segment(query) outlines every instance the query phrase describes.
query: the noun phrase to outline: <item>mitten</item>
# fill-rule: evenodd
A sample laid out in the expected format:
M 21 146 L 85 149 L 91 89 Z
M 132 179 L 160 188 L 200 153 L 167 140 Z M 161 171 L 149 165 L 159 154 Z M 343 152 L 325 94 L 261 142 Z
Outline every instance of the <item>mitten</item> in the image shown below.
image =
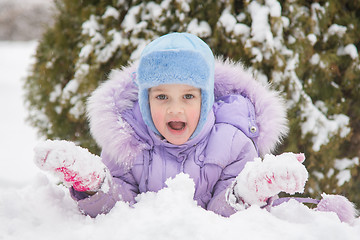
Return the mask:
M 339 195 L 330 195 L 323 193 L 322 198 L 319 202 L 317 206 L 316 210 L 320 211 L 331 212 L 335 212 L 338 216 L 341 221 L 344 222 L 351 224 L 354 223 L 356 217 L 357 217 L 358 213 L 356 209 L 354 204 L 347 199 L 346 197 Z
M 302 163 L 305 159 L 304 154 L 285 153 L 277 156 L 271 155 L 265 155 L 264 159 L 257 158 L 252 162 L 248 162 L 242 171 L 237 177 L 233 184 L 233 193 L 237 203 L 242 202 L 243 204 L 258 205 L 263 206 L 267 204 L 267 200 L 281 192 L 285 192 L 291 194 L 298 192 L 301 193 L 304 191 L 304 186 L 308 177 L 308 173 L 305 167 Z
M 34 161 L 37 166 L 41 169 L 52 173 L 62 181 L 66 187 L 72 187 L 78 191 L 87 191 L 96 192 L 101 186 L 108 172 L 107 167 L 102 162 L 100 157 L 92 154 L 88 150 L 75 145 L 73 142 L 53 140 L 48 140 L 38 144 L 35 148 L 35 154 Z

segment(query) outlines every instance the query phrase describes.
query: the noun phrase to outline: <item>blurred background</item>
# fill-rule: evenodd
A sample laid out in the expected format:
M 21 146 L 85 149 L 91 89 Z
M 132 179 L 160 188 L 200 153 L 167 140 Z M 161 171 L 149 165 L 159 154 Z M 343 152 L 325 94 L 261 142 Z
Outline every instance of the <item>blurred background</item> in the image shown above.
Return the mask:
M 53 24 L 53 16 L 54 4 L 52 0 L 0 0 L 0 41 L 26 41 L 39 39 L 47 26 Z

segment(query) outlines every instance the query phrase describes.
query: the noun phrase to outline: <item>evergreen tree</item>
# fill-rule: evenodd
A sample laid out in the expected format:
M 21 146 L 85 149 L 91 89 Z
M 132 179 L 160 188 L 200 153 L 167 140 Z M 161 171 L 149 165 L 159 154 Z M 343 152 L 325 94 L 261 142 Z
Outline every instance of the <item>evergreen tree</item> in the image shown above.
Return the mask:
M 306 165 L 310 173 L 308 188 L 308 194 L 317 198 L 321 192 L 345 194 L 351 200 L 360 204 L 360 196 L 355 192 L 360 186 L 360 171 L 359 167 L 360 147 L 360 62 L 358 52 L 360 44 L 360 2 L 351 0 L 312 1 L 308 0 L 225 0 L 221 1 L 209 0 L 163 0 L 151 1 L 97 0 L 85 1 L 57 0 L 56 4 L 58 12 L 55 18 L 55 23 L 44 35 L 37 50 L 36 57 L 37 61 L 25 85 L 30 112 L 29 119 L 32 124 L 39 129 L 40 134 L 49 138 L 66 139 L 76 142 L 96 153 L 100 153 L 89 133 L 85 110 L 86 99 L 99 84 L 106 79 L 111 69 L 120 67 L 138 59 L 143 47 L 153 39 L 170 32 L 179 31 L 186 31 L 197 35 L 209 44 L 215 54 L 241 61 L 251 70 L 259 81 L 270 82 L 272 86 L 282 92 L 287 101 L 291 131 L 279 153 L 283 151 L 304 152 L 307 157 Z

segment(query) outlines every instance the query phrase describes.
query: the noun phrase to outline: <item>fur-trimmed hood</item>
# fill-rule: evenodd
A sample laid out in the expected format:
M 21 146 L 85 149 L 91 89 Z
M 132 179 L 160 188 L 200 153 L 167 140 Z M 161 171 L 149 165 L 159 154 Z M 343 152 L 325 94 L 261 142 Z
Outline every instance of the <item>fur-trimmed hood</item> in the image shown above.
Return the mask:
M 88 102 L 87 109 L 91 132 L 98 145 L 114 159 L 125 166 L 131 167 L 135 156 L 146 147 L 136 136 L 131 126 L 125 121 L 121 115 L 123 111 L 133 108 L 134 104 L 138 99 L 138 89 L 133 80 L 137 71 L 138 61 L 131 65 L 118 70 L 113 70 L 110 75 L 108 80 L 99 86 L 93 93 Z M 217 59 L 215 62 L 215 101 L 219 98 L 231 94 L 236 94 L 241 95 L 249 99 L 254 106 L 255 114 L 255 120 L 258 130 L 257 137 L 253 139 L 258 148 L 260 155 L 272 152 L 281 141 L 288 131 L 285 105 L 278 92 L 270 89 L 268 84 L 265 86 L 251 77 L 249 73 L 245 72 L 241 64 Z

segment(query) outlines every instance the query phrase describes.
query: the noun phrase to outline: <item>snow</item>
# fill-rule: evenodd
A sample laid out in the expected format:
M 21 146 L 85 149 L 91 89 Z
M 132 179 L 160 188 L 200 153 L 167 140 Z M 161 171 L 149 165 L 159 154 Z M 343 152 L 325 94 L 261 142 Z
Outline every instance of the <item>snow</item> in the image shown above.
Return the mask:
M 349 55 L 353 60 L 355 60 L 357 59 L 359 55 L 356 47 L 354 44 L 349 44 L 344 47 L 342 47 L 338 48 L 337 55 L 341 56 L 345 55 Z
M 63 91 L 62 95 L 64 100 L 66 100 L 70 98 L 70 96 L 74 94 L 78 90 L 79 84 L 76 80 L 77 79 L 73 79 L 69 81 L 64 88 Z M 88 71 L 86 67 L 84 68 L 85 70 L 83 71 Z M 55 92 L 57 92 L 57 89 L 55 89 Z M 75 73 L 79 74 L 78 72 Z M 89 66 L 88 64 L 87 66 Z
M 266 200 L 271 197 L 279 194 L 282 190 L 290 194 L 303 193 L 305 184 L 308 178 L 308 173 L 305 167 L 302 163 L 305 159 L 304 154 L 284 153 L 283 154 L 276 156 L 270 154 L 266 154 L 263 160 L 260 158 L 256 158 L 253 162 L 249 162 L 238 176 L 236 179 L 236 183 L 234 189 L 235 196 L 239 196 L 241 198 L 247 203 L 251 204 L 266 205 Z
M 319 26 L 319 22 L 321 19 L 321 17 L 325 15 L 326 11 L 324 7 L 323 7 L 318 3 L 315 3 L 311 4 L 311 17 L 314 22 L 314 34 L 319 35 L 317 36 L 321 35 L 321 31 Z
M 339 172 L 336 176 L 336 177 L 338 181 L 338 186 L 342 186 L 345 182 L 349 182 L 351 179 L 351 168 L 354 168 L 355 166 L 359 166 L 359 158 L 357 157 L 352 158 L 354 159 L 343 158 L 345 159 L 336 159 L 335 162 L 335 167 Z
M 194 34 L 200 37 L 207 37 L 211 36 L 211 28 L 207 22 L 203 21 L 198 22 L 198 19 L 194 18 L 189 24 L 187 28 L 187 32 Z
M 312 65 L 316 65 L 320 62 L 320 58 L 319 54 L 315 53 L 311 58 L 309 61 Z
M 101 17 L 104 19 L 105 19 L 109 17 L 114 17 L 112 18 L 118 19 L 120 15 L 117 9 L 113 8 L 115 7 L 108 6 L 106 9 L 106 10 L 103 16 Z
M 225 27 L 226 32 L 231 32 L 233 29 L 236 23 L 237 22 L 235 18 L 230 12 L 229 8 L 226 8 L 222 13 L 219 19 L 219 24 L 220 22 L 222 26 Z
M 32 150 L 36 143 L 35 131 L 23 122 L 27 115 L 24 109 L 22 97 L 24 93 L 20 90 L 23 84 L 23 79 L 26 75 L 36 43 L 34 42 L 0 42 L 0 73 L 1 71 L 0 86 L 1 121 L 0 128 L 0 151 L 2 155 L 0 162 L 0 188 L 17 188 L 22 186 L 28 182 L 36 174 L 36 169 L 31 159 Z
M 160 5 L 153 2 L 148 2 L 146 6 L 146 10 L 150 13 L 146 14 L 146 17 L 141 18 L 145 20 L 150 19 L 158 19 L 161 15 L 163 10 L 161 6 Z
M 329 28 L 328 30 L 328 34 L 331 36 L 333 35 L 337 35 L 339 37 L 343 37 L 343 36 L 346 32 L 347 31 L 347 27 L 336 24 L 332 24 Z
M 281 17 L 281 6 L 279 2 L 275 0 L 266 0 L 265 3 L 266 1 L 266 6 L 268 6 L 270 10 L 270 16 L 273 17 Z
M 90 37 L 99 36 L 97 37 L 100 38 L 100 41 L 102 37 L 101 36 L 98 32 L 100 28 L 99 24 L 98 23 L 95 16 L 93 15 L 91 15 L 89 20 L 84 22 L 82 25 L 82 34 L 85 35 L 89 35 Z M 92 41 L 96 42 L 94 41 L 99 41 L 99 39 L 97 39 Z
M 313 151 L 319 151 L 322 145 L 326 145 L 329 141 L 329 138 L 333 136 L 338 133 L 342 137 L 346 137 L 350 133 L 350 129 L 348 126 L 350 121 L 349 117 L 343 114 L 339 114 L 333 115 L 331 119 L 326 118 L 324 114 L 314 105 L 312 103 L 310 98 L 307 98 L 307 101 L 305 105 L 300 107 L 305 110 L 307 110 L 302 112 L 301 117 L 303 121 L 301 124 L 303 137 L 307 135 L 305 134 L 311 133 L 313 134 L 312 138 L 313 146 Z
M 274 44 L 273 43 L 273 38 L 268 20 L 268 16 L 271 10 L 266 6 L 261 6 L 258 2 L 254 1 L 249 4 L 249 11 L 251 15 L 252 19 L 251 31 L 252 39 L 253 40 L 257 42 L 266 42 L 270 45 Z
M 238 36 L 242 36 L 243 41 L 244 41 L 249 38 L 250 32 L 250 28 L 246 25 L 241 23 L 237 23 L 237 21 L 240 21 L 245 19 L 246 15 L 244 14 L 239 14 L 237 18 L 236 18 L 230 13 L 230 9 L 226 7 L 222 13 L 219 19 L 218 24 L 219 24 L 226 29 L 224 30 L 229 33 L 232 32 L 236 35 Z
M 191 0 L 176 0 L 177 3 L 181 5 L 180 6 L 181 10 L 185 12 L 189 12 L 191 9 L 189 5 L 190 2 L 191 4 Z
M 62 183 L 68 187 L 74 186 L 75 189 L 79 191 L 97 191 L 104 180 L 106 175 L 105 167 L 100 157 L 90 153 L 87 149 L 77 146 L 72 142 L 61 140 L 47 140 L 40 143 L 34 148 L 34 162 L 40 169 L 52 173 L 56 177 L 61 180 Z
M 314 46 L 317 40 L 317 38 L 315 34 L 309 34 L 307 37 L 310 42 L 312 46 Z
M 67 189 L 62 185 L 57 185 L 51 177 L 37 168 L 32 160 L 34 156 L 33 149 L 38 142 L 34 130 L 23 122 L 26 115 L 22 101 L 22 80 L 26 75 L 32 55 L 36 46 L 36 42 L 0 42 L 0 69 L 2 77 L 0 81 L 0 102 L 2 111 L 0 128 L 1 134 L 1 140 L 0 147 L 2 155 L 0 163 L 0 240 L 37 239 L 81 239 L 217 239 L 300 239 L 345 239 L 356 240 L 360 234 L 360 222 L 358 218 L 353 225 L 340 222 L 335 213 L 329 212 L 317 212 L 295 201 L 290 201 L 273 208 L 271 212 L 254 206 L 233 215 L 229 218 L 225 218 L 197 206 L 192 198 L 194 191 L 194 184 L 186 175 L 182 174 L 176 178 L 167 182 L 168 187 L 156 193 L 149 192 L 138 197 L 139 202 L 132 207 L 120 201 L 109 214 L 99 216 L 95 219 L 82 215 L 78 210 Z
M 290 109 L 295 104 L 302 100 L 300 107 L 301 124 L 302 137 L 305 138 L 308 133 L 313 135 L 311 138 L 313 144 L 312 149 L 316 152 L 320 150 L 321 146 L 328 143 L 330 138 L 338 134 L 342 138 L 347 136 L 351 130 L 349 126 L 350 118 L 343 114 L 336 114 L 329 116 L 322 112 L 320 108 L 313 103 L 311 98 L 304 90 L 301 81 L 296 74 L 296 67 L 299 62 L 299 57 L 297 53 L 295 56 L 287 61 L 286 67 L 284 72 L 273 72 L 273 79 L 281 80 L 281 78 L 289 78 L 291 81 L 289 85 L 292 93 L 291 100 L 286 101 Z M 320 56 L 313 55 L 309 62 L 314 63 L 320 60 Z

